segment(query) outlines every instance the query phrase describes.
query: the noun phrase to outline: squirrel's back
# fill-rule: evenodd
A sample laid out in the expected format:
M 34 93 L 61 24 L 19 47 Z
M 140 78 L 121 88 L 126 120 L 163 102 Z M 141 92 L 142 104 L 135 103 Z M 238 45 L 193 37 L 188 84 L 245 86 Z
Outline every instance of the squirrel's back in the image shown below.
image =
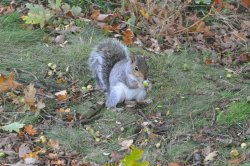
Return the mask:
M 127 47 L 124 45 L 119 41 L 115 39 L 107 39 L 102 42 L 91 52 L 89 60 L 89 66 L 91 71 L 94 78 L 97 82 L 97 87 L 100 89 L 104 90 L 108 90 L 109 84 L 109 75 L 113 67 L 117 62 L 128 58 L 129 54 Z

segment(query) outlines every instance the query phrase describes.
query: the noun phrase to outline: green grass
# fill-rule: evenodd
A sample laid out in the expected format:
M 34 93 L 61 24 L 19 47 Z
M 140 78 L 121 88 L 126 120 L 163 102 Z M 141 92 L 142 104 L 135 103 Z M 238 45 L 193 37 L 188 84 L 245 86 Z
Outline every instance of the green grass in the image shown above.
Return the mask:
M 228 111 L 221 113 L 221 115 L 217 120 L 219 124 L 228 124 L 230 125 L 238 123 L 244 122 L 250 118 L 250 103 L 244 100 L 244 101 L 230 103 Z
M 206 128 L 217 128 L 217 122 L 212 127 L 214 116 L 214 108 L 219 107 L 228 108 L 218 122 L 222 129 L 218 128 L 219 134 L 228 134 L 225 129 L 242 122 L 249 123 L 249 103 L 245 102 L 246 96 L 250 95 L 250 85 L 241 81 L 243 77 L 239 74 L 230 79 L 226 77 L 227 73 L 222 66 L 204 65 L 203 60 L 207 55 L 188 51 L 188 49 L 182 49 L 179 54 L 165 55 L 155 55 L 135 46 L 129 49 L 147 56 L 150 68 L 149 79 L 153 82 L 153 87 L 148 96 L 153 100 L 153 104 L 141 109 L 156 126 L 164 125 L 171 126 L 165 133 L 152 139 L 141 125 L 146 120 L 133 110 L 126 110 L 122 112 L 114 112 L 103 108 L 99 113 L 101 117 L 88 124 L 95 132 L 100 130 L 101 136 L 101 142 L 96 142 L 94 136 L 89 133 L 86 129 L 87 126 L 78 125 L 71 127 L 59 122 L 52 122 L 48 124 L 48 129 L 44 132 L 49 138 L 56 139 L 68 150 L 76 150 L 81 153 L 84 158 L 100 164 L 105 163 L 109 158 L 102 153 L 111 153 L 120 149 L 119 141 L 130 139 L 135 139 L 135 146 L 143 148 L 145 153 L 143 160 L 149 160 L 153 166 L 157 160 L 165 161 L 173 161 L 182 160 L 196 148 L 203 148 L 204 145 L 193 141 L 190 136 L 194 133 Z M 66 37 L 68 41 L 64 48 L 52 43 L 44 43 L 44 39 L 47 35 L 41 30 L 30 30 L 20 29 L 21 22 L 15 14 L 8 17 L 0 17 L 0 73 L 8 74 L 10 69 L 14 68 L 28 71 L 34 74 L 40 79 L 44 79 L 47 69 L 47 64 L 51 62 L 58 64 L 62 69 L 68 66 L 71 66 L 71 75 L 73 80 L 79 80 L 78 85 L 83 87 L 90 79 L 90 73 L 88 69 L 87 61 L 90 51 L 100 41 L 107 37 L 100 31 L 89 26 L 84 28 L 82 33 L 75 35 L 68 34 Z M 104 96 L 97 93 L 91 99 L 87 99 L 78 104 L 72 103 L 68 106 L 73 110 L 82 115 L 88 113 L 97 101 L 104 101 Z M 20 115 L 15 115 L 16 119 L 20 119 L 25 122 L 39 125 L 41 117 L 28 114 L 24 116 Z M 31 82 L 35 82 L 33 77 L 29 74 L 23 72 L 18 80 L 27 84 Z M 226 164 L 226 159 L 222 156 L 230 151 L 219 144 L 215 143 L 217 148 L 222 147 L 220 158 L 221 162 Z M 55 111 L 50 108 L 55 108 L 56 103 L 48 102 L 45 109 L 49 113 Z M 161 147 L 158 148 L 154 145 L 161 141 Z M 241 90 L 237 92 L 232 89 L 237 86 Z M 240 99 L 240 102 L 230 103 L 235 99 Z M 186 64 L 188 66 L 188 70 L 183 69 Z M 143 144 L 144 140 L 148 140 L 148 144 Z M 120 130 L 122 126 L 125 130 Z M 210 141 L 205 143 L 209 145 Z M 169 115 L 165 114 L 169 111 Z M 105 138 L 109 136 L 109 140 Z

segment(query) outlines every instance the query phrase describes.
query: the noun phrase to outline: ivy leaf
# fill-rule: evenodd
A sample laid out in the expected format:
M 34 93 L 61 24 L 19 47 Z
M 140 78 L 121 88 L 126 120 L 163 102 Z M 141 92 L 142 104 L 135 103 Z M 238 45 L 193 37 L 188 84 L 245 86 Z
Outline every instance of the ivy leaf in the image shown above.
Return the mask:
M 55 10 L 60 10 L 60 8 L 62 4 L 62 0 L 50 0 L 48 1 L 49 3 L 49 7 L 50 7 Z
M 123 164 L 123 166 L 149 166 L 149 162 L 148 161 L 142 162 L 138 162 L 138 160 L 142 159 L 142 158 L 144 151 L 142 149 L 138 149 L 138 148 L 132 146 L 132 148 L 131 146 L 132 150 L 130 154 L 126 156 L 125 157 L 125 158 L 121 160 L 121 164 Z
M 9 124 L 1 127 L 1 129 L 6 131 L 13 132 L 11 131 L 19 132 L 20 128 L 23 128 L 24 125 L 26 125 L 18 122 L 14 122 L 14 123 Z
M 78 16 L 81 12 L 82 9 L 81 8 L 77 6 L 73 6 L 71 9 L 71 13 L 72 12 L 74 16 Z
M 41 29 L 43 26 L 44 28 L 45 23 L 52 17 L 52 15 L 49 9 L 45 9 L 42 5 L 27 3 L 26 6 L 29 10 L 28 15 L 26 16 L 22 16 L 22 18 L 25 22 L 27 24 L 40 24 Z

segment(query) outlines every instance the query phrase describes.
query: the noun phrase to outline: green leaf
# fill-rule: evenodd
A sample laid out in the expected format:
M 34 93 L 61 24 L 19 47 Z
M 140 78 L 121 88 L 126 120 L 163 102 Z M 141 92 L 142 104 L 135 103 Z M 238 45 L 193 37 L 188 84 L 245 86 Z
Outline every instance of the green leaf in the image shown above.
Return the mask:
M 55 10 L 60 10 L 60 8 L 62 4 L 62 0 L 55 0 L 57 1 L 53 0 L 49 0 L 48 3 L 49 1 L 49 7 Z
M 74 16 L 78 16 L 81 12 L 82 9 L 81 8 L 77 6 L 73 6 L 71 9 L 72 12 Z
M 135 148 L 137 147 L 132 147 L 133 150 L 132 150 L 130 154 L 124 157 L 125 158 L 121 160 L 121 162 L 123 165 L 124 166 L 149 166 L 149 162 L 148 161 L 142 162 L 138 162 L 138 160 L 142 159 L 142 158 L 144 151 L 141 149 Z
M 134 26 L 135 26 L 136 21 L 136 17 L 134 13 L 132 13 L 130 18 L 129 18 L 127 22 L 128 22 L 129 25 Z
M 11 131 L 19 132 L 19 130 L 21 127 L 22 129 L 25 124 L 22 124 L 18 122 L 14 122 L 14 123 L 9 124 L 1 127 L 1 129 L 6 131 L 13 132 Z
M 195 0 L 195 3 L 198 4 L 203 4 L 207 5 L 211 4 L 212 0 Z
M 52 15 L 50 11 L 51 10 L 46 9 L 41 5 L 34 4 L 28 3 L 27 2 L 26 6 L 29 10 L 28 14 L 27 16 L 23 16 L 22 19 L 25 20 L 26 25 L 27 24 L 38 24 L 41 26 L 39 27 L 44 27 L 45 23 L 52 17 Z

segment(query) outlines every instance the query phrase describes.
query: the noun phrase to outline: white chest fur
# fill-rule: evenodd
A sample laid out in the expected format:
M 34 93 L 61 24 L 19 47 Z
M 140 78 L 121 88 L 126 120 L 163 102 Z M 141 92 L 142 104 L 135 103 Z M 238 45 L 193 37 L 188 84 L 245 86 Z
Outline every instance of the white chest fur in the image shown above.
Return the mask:
M 117 97 L 119 96 L 120 100 L 120 101 L 127 100 L 134 100 L 134 99 L 138 101 L 144 99 L 146 95 L 146 92 L 144 88 L 131 89 L 126 86 L 126 85 L 122 83 L 118 83 L 117 86 L 116 84 L 113 90 L 116 91 L 118 96 Z

